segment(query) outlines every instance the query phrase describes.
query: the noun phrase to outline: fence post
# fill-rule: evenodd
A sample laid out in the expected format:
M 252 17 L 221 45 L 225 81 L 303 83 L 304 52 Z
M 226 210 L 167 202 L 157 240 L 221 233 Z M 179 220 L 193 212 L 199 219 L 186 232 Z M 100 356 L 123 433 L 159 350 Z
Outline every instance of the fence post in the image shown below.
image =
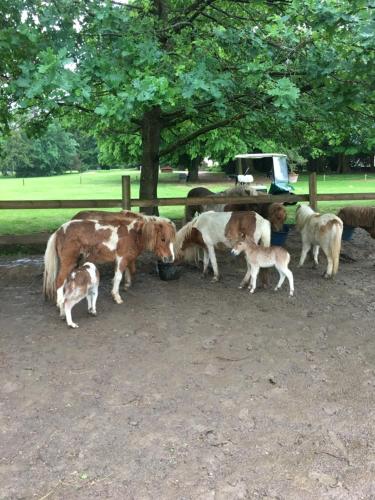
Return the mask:
M 316 172 L 311 172 L 309 175 L 309 203 L 311 208 L 315 211 L 317 211 L 317 179 Z
M 123 210 L 131 210 L 131 191 L 130 176 L 128 175 L 123 175 L 122 178 L 122 206 Z

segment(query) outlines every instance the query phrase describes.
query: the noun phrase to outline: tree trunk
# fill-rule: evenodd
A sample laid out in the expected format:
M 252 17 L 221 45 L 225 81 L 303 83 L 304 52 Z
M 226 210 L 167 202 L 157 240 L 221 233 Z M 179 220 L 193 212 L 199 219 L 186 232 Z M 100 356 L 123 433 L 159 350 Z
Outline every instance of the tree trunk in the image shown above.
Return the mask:
M 141 199 L 157 199 L 157 191 L 159 168 L 159 152 L 162 126 L 160 118 L 160 108 L 156 107 L 144 113 L 142 127 L 142 165 L 140 181 L 140 188 L 139 195 Z M 145 207 L 140 210 L 148 215 L 158 215 L 158 207 Z
M 197 157 L 193 159 L 192 158 L 188 165 L 188 171 L 187 182 L 197 182 L 199 179 L 199 166 L 202 160 L 202 157 Z
M 338 155 L 338 164 L 337 173 L 346 173 L 350 172 L 350 168 L 349 157 L 342 153 L 341 153 L 339 154 Z

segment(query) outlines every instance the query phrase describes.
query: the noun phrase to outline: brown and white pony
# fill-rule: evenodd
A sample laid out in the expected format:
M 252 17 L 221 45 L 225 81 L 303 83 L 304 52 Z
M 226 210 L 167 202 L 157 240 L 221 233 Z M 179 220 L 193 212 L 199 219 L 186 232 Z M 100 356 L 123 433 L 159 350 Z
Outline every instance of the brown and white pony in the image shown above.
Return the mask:
M 73 220 L 64 224 L 49 238 L 45 254 L 45 264 L 43 286 L 43 290 L 46 297 L 54 299 L 56 294 L 57 304 L 60 308 L 63 303 L 63 289 L 65 281 L 70 273 L 76 266 L 82 254 L 85 260 L 92 262 L 115 262 L 115 272 L 113 281 L 112 294 L 115 301 L 120 304 L 122 300 L 119 294 L 119 286 L 123 273 L 130 263 L 146 250 L 154 252 L 162 262 L 173 262 L 174 258 L 173 244 L 175 237 L 175 226 L 169 219 L 154 217 L 143 217 L 130 220 L 114 221 L 110 224 L 106 224 L 93 220 Z
M 88 210 L 84 211 L 81 211 L 74 215 L 71 220 L 84 219 L 95 220 L 99 222 L 106 223 L 110 223 L 114 221 L 120 221 L 138 219 L 144 219 L 148 217 L 150 220 L 150 216 L 147 216 L 141 213 L 133 212 L 127 210 L 123 210 L 116 212 L 111 212 L 92 210 Z M 132 284 L 132 279 L 136 272 L 136 268 L 135 259 L 133 261 L 129 261 L 128 267 L 125 269 L 124 276 L 124 289 L 126 290 L 130 288 Z
M 339 265 L 339 260 L 343 227 L 343 221 L 334 214 L 321 214 L 314 212 L 312 208 L 307 205 L 298 205 L 296 212 L 296 229 L 301 232 L 302 242 L 302 250 L 299 264 L 299 268 L 304 264 L 307 254 L 312 246 L 313 250 L 313 255 L 315 266 L 318 265 L 319 248 L 322 247 L 328 262 L 326 271 L 324 275 L 325 278 L 331 278 L 337 273 Z
M 78 328 L 78 324 L 74 323 L 72 319 L 72 308 L 86 297 L 88 305 L 88 313 L 96 317 L 96 303 L 98 295 L 98 290 L 100 278 L 98 270 L 94 264 L 90 262 L 86 262 L 80 267 L 75 269 L 69 274 L 67 279 L 65 282 L 63 292 L 64 297 L 63 304 L 63 311 L 60 310 L 60 315 L 62 311 L 63 313 L 62 318 L 65 314 L 67 325 L 73 328 Z
M 240 208 L 244 205 L 234 205 L 231 207 L 237 207 L 230 210 L 225 210 L 226 205 L 219 202 L 219 198 L 228 196 L 239 197 L 258 196 L 259 193 L 253 188 L 247 185 L 238 185 L 217 193 L 210 190 L 204 187 L 197 187 L 190 190 L 187 195 L 187 198 L 196 197 L 213 197 L 218 198 L 218 203 L 210 205 L 192 205 L 190 206 L 186 205 L 185 210 L 185 223 L 193 219 L 193 218 L 197 212 L 199 214 L 206 211 L 214 211 L 218 212 L 229 211 L 236 211 L 249 210 L 246 208 Z
M 270 223 L 258 214 L 254 212 L 219 212 L 209 211 L 200 214 L 180 229 L 177 233 L 175 247 L 176 259 L 183 259 L 188 260 L 194 257 L 197 261 L 197 250 L 202 249 L 204 254 L 203 261 L 203 274 L 206 275 L 210 262 L 214 273 L 213 281 L 219 281 L 219 272 L 215 252 L 215 247 L 221 243 L 228 248 L 232 248 L 239 240 L 250 239 L 259 244 L 260 240 L 265 247 L 270 245 L 271 232 Z

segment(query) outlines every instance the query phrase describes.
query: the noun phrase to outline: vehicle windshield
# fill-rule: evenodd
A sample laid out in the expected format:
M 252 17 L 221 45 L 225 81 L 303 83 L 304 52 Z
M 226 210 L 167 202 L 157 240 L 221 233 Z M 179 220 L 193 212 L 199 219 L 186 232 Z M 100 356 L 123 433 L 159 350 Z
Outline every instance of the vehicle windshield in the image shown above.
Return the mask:
M 273 171 L 274 181 L 275 183 L 282 182 L 288 182 L 288 166 L 286 157 L 274 157 L 273 160 Z

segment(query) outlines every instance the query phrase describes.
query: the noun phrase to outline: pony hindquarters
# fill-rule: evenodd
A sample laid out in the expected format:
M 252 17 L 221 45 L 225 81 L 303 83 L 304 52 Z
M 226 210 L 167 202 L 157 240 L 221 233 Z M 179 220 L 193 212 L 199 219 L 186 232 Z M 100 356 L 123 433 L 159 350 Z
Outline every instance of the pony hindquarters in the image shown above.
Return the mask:
M 330 278 L 337 274 L 339 266 L 339 260 L 341 248 L 341 244 L 343 228 L 343 224 L 340 219 L 336 218 L 327 223 L 323 228 L 322 242 L 321 246 L 327 257 L 328 263 L 326 272 L 324 276 L 326 278 Z

